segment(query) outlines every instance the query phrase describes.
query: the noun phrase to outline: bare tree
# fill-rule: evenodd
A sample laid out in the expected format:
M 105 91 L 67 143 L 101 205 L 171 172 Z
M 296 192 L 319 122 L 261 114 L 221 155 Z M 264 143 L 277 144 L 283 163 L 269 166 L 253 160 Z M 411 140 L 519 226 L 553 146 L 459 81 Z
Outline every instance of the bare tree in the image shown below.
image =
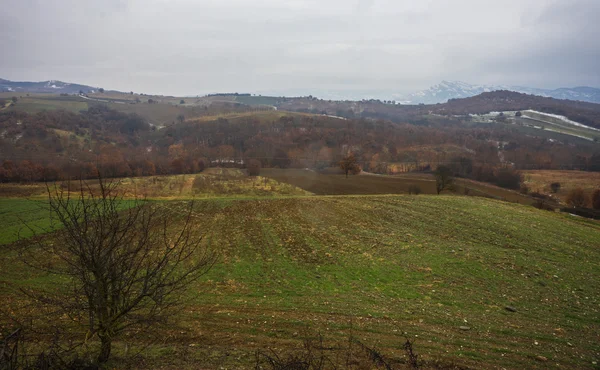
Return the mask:
M 127 200 L 119 190 L 119 183 L 99 180 L 97 187 L 82 182 L 78 183 L 80 190 L 74 194 L 57 186 L 47 187 L 51 212 L 63 228 L 48 236 L 35 238 L 33 243 L 26 243 L 22 250 L 24 259 L 27 263 L 54 273 L 68 277 L 69 283 L 64 285 L 60 295 L 45 292 L 29 294 L 40 301 L 60 308 L 62 312 L 87 327 L 86 340 L 95 336 L 100 340 L 100 349 L 96 361 L 101 364 L 107 361 L 111 353 L 113 338 L 130 329 L 141 329 L 162 321 L 174 312 L 173 308 L 179 301 L 180 293 L 191 283 L 208 271 L 215 261 L 215 254 L 204 248 L 201 243 L 201 237 L 192 226 L 192 203 L 182 215 L 144 199 Z
M 439 165 L 434 173 L 436 184 L 436 189 L 438 195 L 445 189 L 451 190 L 453 186 L 454 180 L 453 171 L 448 167 L 443 165 Z

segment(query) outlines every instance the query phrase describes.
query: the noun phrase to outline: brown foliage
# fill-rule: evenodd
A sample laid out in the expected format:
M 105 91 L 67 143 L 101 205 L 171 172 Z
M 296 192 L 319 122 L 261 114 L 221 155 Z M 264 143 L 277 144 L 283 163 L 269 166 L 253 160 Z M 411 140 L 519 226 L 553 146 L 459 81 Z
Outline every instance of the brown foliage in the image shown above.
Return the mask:
M 343 158 L 340 162 L 340 167 L 344 172 L 347 178 L 349 173 L 356 174 L 360 173 L 361 170 L 357 160 L 353 153 L 350 153 L 350 154 Z
M 586 206 L 588 202 L 588 198 L 585 192 L 582 188 L 576 188 L 571 190 L 567 196 L 566 201 L 567 204 L 572 207 L 577 208 L 581 208 Z

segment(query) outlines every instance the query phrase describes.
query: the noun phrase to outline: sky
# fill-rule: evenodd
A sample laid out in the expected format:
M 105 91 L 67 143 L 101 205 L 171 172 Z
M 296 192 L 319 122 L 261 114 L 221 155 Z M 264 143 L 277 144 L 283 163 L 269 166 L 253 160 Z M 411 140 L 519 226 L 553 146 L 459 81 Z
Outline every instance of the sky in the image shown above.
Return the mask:
M 288 95 L 296 93 L 324 97 L 335 94 L 360 95 L 402 94 L 418 91 L 447 79 L 477 84 L 516 85 L 541 88 L 588 86 L 600 87 L 600 0 L 251 0 L 0 0 L 0 78 L 22 81 L 59 80 L 118 90 L 151 94 L 194 95 L 217 92 L 277 93 Z

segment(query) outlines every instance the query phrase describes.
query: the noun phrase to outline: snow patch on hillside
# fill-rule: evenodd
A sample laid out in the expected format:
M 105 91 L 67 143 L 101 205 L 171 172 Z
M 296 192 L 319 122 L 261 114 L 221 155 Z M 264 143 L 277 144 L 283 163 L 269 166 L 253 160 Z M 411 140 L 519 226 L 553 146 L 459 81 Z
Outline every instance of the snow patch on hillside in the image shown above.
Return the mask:
M 571 120 L 564 116 L 541 112 L 533 110 L 528 110 L 523 112 L 525 117 L 527 117 L 526 114 L 528 112 L 534 113 L 540 115 L 550 117 L 561 120 L 562 121 L 568 124 L 579 127 L 596 131 L 600 131 L 600 129 L 597 129 Z M 533 117 L 529 117 L 527 118 L 531 118 Z

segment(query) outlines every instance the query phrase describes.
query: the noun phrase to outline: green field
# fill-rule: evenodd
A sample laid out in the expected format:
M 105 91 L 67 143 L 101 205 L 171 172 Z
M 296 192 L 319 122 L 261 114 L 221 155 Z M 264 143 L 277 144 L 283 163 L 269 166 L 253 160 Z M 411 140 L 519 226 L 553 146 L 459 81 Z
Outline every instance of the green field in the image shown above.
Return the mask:
M 35 197 L 27 199 L 11 198 L 0 198 L 0 225 L 2 225 L 2 230 L 0 233 L 0 246 L 18 241 L 17 240 L 29 238 L 35 235 L 39 235 L 62 228 L 61 224 L 57 220 L 50 210 L 49 204 L 47 198 L 41 197 Z M 134 205 L 134 200 L 122 200 L 120 206 L 123 209 Z
M 70 96 L 64 97 L 57 95 L 34 94 L 30 94 L 30 96 L 23 96 L 18 100 L 16 104 L 6 109 L 6 110 L 11 111 L 9 110 L 21 111 L 29 113 L 37 113 L 46 110 L 56 110 L 61 109 L 77 113 L 88 109 L 88 102 L 82 98 Z
M 265 96 L 236 96 L 234 100 L 241 103 L 253 106 L 260 105 L 270 106 L 274 106 L 278 104 L 281 100 L 281 99 L 277 97 Z
M 363 343 L 377 348 L 391 358 L 401 358 L 404 334 L 416 340 L 415 349 L 422 359 L 473 368 L 592 368 L 600 356 L 600 287 L 592 282 L 600 281 L 600 224 L 562 214 L 540 211 L 531 207 L 475 197 L 386 195 L 320 196 L 288 198 L 210 199 L 197 201 L 194 209 L 195 228 L 204 231 L 204 242 L 219 253 L 219 263 L 188 292 L 189 303 L 159 336 L 166 340 L 152 341 L 146 337 L 126 337 L 115 344 L 116 359 L 122 356 L 126 345 L 141 352 L 132 367 L 195 368 L 251 368 L 256 350 L 269 347 L 279 354 L 301 349 L 303 339 L 321 333 L 329 346 L 345 341 L 351 333 Z M 18 288 L 32 284 L 51 285 L 57 282 L 44 274 L 26 269 L 11 252 L 1 255 L 0 293 L 16 306 Z M 186 205 L 182 200 L 165 203 L 165 212 L 182 213 Z M 513 306 L 517 312 L 507 311 L 504 306 Z M 11 323 L 2 322 L 3 330 Z
M 21 238 L 26 238 L 31 236 L 36 232 L 40 232 L 50 227 L 52 223 L 46 202 L 43 200 L 14 199 L 10 198 L 0 198 L 0 225 L 2 225 L 2 230 L 0 233 L 0 245 L 11 243 Z

